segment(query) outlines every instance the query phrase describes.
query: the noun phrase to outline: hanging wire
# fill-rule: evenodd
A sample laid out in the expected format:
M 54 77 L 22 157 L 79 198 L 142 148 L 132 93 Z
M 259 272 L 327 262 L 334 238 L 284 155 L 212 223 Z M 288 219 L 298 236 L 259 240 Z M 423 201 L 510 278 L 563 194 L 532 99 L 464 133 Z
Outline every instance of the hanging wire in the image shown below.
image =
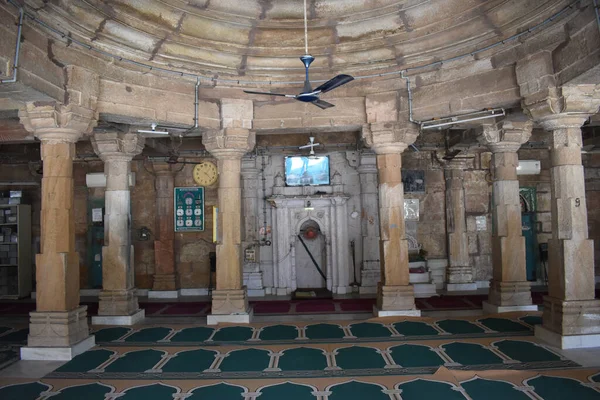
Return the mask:
M 304 0 L 304 24 L 305 44 L 305 55 L 308 55 L 308 44 L 307 25 L 307 9 L 306 0 Z

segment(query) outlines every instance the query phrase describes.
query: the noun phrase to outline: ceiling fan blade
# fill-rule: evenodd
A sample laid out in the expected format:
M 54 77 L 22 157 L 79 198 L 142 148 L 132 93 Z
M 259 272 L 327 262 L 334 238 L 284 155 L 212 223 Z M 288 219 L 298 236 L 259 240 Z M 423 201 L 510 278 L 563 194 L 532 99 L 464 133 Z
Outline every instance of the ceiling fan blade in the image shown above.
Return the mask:
M 347 83 L 355 79 L 352 76 L 343 74 L 336 76 L 318 87 L 313 91 L 318 92 L 325 93 Z
M 297 147 L 300 149 L 308 148 L 311 147 L 309 148 L 315 147 L 320 145 L 320 143 L 313 143 L 315 144 L 310 144 Z
M 334 105 L 325 101 L 319 99 L 312 102 L 311 103 L 322 109 L 326 109 L 329 108 L 334 107 Z
M 284 94 L 278 93 L 264 92 L 252 91 L 244 90 L 245 93 L 252 94 L 266 95 L 277 96 L 294 98 L 297 96 L 295 95 Z

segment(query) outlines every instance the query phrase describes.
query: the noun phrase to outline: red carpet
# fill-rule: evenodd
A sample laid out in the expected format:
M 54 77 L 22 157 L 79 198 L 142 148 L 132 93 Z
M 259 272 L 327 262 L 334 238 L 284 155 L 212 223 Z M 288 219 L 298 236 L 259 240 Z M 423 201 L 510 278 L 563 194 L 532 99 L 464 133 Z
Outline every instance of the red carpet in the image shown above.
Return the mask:
M 286 301 L 282 300 L 268 301 L 250 301 L 256 315 L 282 315 L 332 313 L 370 313 L 376 301 L 376 298 L 364 298 L 360 299 L 311 299 Z M 415 299 L 416 307 L 421 310 L 428 311 L 461 310 L 470 310 L 481 309 L 483 301 L 487 299 L 487 295 L 471 295 L 453 296 L 443 295 L 424 299 L 420 298 Z M 210 313 L 210 302 L 140 302 L 140 308 L 144 309 L 147 316 L 204 316 Z M 0 302 L 0 316 L 27 316 L 30 312 L 35 310 L 36 303 L 28 299 L 19 301 Z M 97 315 L 98 302 L 86 302 L 81 305 L 88 305 L 88 315 Z M 532 299 L 534 304 L 542 304 L 545 292 L 532 292 Z M 600 293 L 596 292 L 597 298 Z

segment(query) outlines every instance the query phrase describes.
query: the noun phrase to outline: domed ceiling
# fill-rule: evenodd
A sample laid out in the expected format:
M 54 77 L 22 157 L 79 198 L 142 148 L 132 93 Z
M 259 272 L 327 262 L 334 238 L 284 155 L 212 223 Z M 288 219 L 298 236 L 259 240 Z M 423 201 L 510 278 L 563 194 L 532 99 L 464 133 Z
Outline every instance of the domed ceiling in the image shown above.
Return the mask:
M 297 81 L 303 79 L 303 66 L 298 57 L 305 54 L 304 41 L 303 0 L 57 0 L 51 1 L 27 0 L 26 4 L 45 23 L 97 48 L 118 56 L 155 66 L 213 77 L 240 79 L 247 81 Z M 571 2 L 560 0 L 307 0 L 309 53 L 317 58 L 310 69 L 313 79 L 330 78 L 332 74 L 348 73 L 358 76 L 422 65 L 472 52 L 526 30 L 558 12 Z

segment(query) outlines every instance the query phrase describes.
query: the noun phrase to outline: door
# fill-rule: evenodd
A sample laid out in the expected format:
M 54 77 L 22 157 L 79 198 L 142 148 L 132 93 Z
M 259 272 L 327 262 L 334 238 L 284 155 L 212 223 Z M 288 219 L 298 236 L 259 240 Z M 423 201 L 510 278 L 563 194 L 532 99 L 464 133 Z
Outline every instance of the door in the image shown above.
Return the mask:
M 298 238 L 296 240 L 296 255 L 295 259 L 296 271 L 296 286 L 301 289 L 308 288 L 325 288 L 326 284 L 310 257 L 308 253 Z M 303 241 L 322 271 L 325 273 L 325 265 L 324 260 L 325 250 L 324 252 L 325 240 L 324 235 L 318 233 L 316 237 L 312 239 L 308 239 L 303 236 Z
M 88 281 L 91 288 L 102 288 L 102 248 L 104 244 L 104 198 L 89 198 L 88 203 L 88 244 L 87 248 L 88 258 Z
M 519 191 L 522 216 L 522 234 L 525 239 L 526 255 L 526 276 L 528 281 L 537 281 L 538 254 L 536 224 L 537 198 L 537 192 L 535 187 L 520 187 Z
M 526 256 L 526 275 L 528 281 L 536 281 L 537 277 L 536 275 L 537 265 L 537 251 L 535 227 L 535 213 L 527 212 L 522 214 L 522 234 L 525 238 Z

